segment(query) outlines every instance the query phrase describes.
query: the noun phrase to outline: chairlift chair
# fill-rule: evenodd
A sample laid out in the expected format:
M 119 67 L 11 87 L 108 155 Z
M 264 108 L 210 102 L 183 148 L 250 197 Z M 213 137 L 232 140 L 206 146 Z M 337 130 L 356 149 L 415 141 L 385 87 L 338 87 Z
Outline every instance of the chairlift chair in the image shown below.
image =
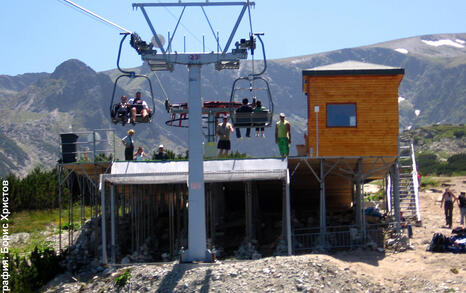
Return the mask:
M 252 77 L 240 77 L 234 81 L 230 98 L 230 103 L 241 101 L 242 97 L 241 92 L 249 91 L 250 101 L 258 96 L 261 97 L 261 101 L 267 110 L 256 112 L 236 112 L 235 108 L 230 108 L 230 119 L 234 128 L 270 127 L 272 125 L 273 111 L 274 107 L 269 84 L 267 80 L 260 76 L 254 76 Z M 249 87 L 241 87 L 241 84 L 245 84 L 245 81 L 249 82 Z
M 127 117 L 123 117 L 117 113 L 117 107 L 119 103 L 115 102 L 116 91 L 118 83 L 121 78 L 127 78 L 131 79 L 138 78 L 144 78 L 148 83 L 150 92 L 151 108 L 154 112 L 155 105 L 152 84 L 149 77 L 141 74 L 137 74 L 133 71 L 126 71 L 121 69 L 119 65 L 120 58 L 121 54 L 122 45 L 125 39 L 130 33 L 122 33 L 123 37 L 120 43 L 117 62 L 117 66 L 120 72 L 123 72 L 115 79 L 110 106 L 110 114 L 112 120 L 115 124 L 121 122 L 124 126 L 132 114 L 130 113 L 131 105 L 128 109 L 128 113 Z M 144 119 L 140 113 L 137 113 L 135 123 L 150 123 L 152 120 L 152 113 L 149 113 L 148 118 Z

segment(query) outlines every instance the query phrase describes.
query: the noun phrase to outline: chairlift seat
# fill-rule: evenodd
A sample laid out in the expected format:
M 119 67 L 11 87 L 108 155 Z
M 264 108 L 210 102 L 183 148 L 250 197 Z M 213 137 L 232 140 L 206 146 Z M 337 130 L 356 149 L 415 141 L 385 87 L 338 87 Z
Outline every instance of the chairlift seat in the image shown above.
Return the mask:
M 152 114 L 149 113 L 144 119 L 141 114 L 137 113 L 139 114 L 136 114 L 136 121 L 134 122 L 139 123 L 149 123 L 151 122 L 151 118 Z
M 230 114 L 233 128 L 244 128 L 263 127 L 267 127 L 271 126 L 272 117 L 272 113 L 268 111 L 263 111 L 259 112 L 234 112 Z

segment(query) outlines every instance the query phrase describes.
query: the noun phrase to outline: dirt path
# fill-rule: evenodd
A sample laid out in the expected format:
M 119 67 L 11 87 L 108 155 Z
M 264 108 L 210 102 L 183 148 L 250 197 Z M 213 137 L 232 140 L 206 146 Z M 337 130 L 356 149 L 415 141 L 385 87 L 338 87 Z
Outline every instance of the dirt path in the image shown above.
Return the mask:
M 321 257 L 337 262 L 341 266 L 346 266 L 356 274 L 368 276 L 396 290 L 404 285 L 408 288 L 423 288 L 422 284 L 431 284 L 433 288 L 442 288 L 456 292 L 466 292 L 466 254 L 440 253 L 433 253 L 426 250 L 434 233 L 438 232 L 451 237 L 451 230 L 444 226 L 445 220 L 443 211 L 440 207 L 440 200 L 444 187 L 422 190 L 420 196 L 422 226 L 413 228 L 413 237 L 410 242 L 415 248 L 402 253 L 393 254 L 389 251 L 383 256 L 376 252 L 360 251 L 355 253 L 351 252 L 345 252 L 330 256 L 322 255 Z M 435 178 L 450 185 L 450 189 L 457 195 L 462 191 L 466 191 L 466 177 L 457 177 L 443 178 Z M 459 209 L 455 202 L 453 214 L 453 228 L 460 225 Z M 456 274 L 452 272 L 458 270 Z

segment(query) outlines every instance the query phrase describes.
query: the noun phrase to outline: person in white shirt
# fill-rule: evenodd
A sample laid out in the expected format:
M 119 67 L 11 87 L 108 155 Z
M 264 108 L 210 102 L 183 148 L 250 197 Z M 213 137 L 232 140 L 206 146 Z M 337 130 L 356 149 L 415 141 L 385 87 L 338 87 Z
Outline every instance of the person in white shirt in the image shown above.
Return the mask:
M 130 99 L 129 103 L 131 108 L 131 122 L 134 126 L 136 119 L 136 115 L 140 113 L 144 121 L 148 119 L 152 113 L 152 109 L 150 109 L 145 101 L 142 100 L 141 96 L 141 92 L 137 91 L 135 98 Z

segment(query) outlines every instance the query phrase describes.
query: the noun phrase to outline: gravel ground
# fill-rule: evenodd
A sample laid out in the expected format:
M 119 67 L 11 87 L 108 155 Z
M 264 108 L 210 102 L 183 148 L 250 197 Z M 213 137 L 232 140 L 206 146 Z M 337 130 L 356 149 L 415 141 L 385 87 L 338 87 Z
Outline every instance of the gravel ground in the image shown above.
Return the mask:
M 353 273 L 347 268 L 340 269 L 335 265 L 324 261 L 319 256 L 309 255 L 301 256 L 279 257 L 272 257 L 254 261 L 226 261 L 213 264 L 182 264 L 174 263 L 143 265 L 107 268 L 101 273 L 87 280 L 80 281 L 77 279 L 73 280 L 70 275 L 62 275 L 60 279 L 56 279 L 44 292 L 184 292 L 383 292 L 388 291 L 382 285 L 373 283 L 366 277 L 354 278 Z M 122 286 L 117 286 L 116 281 L 126 270 L 130 270 L 131 276 L 126 284 Z

